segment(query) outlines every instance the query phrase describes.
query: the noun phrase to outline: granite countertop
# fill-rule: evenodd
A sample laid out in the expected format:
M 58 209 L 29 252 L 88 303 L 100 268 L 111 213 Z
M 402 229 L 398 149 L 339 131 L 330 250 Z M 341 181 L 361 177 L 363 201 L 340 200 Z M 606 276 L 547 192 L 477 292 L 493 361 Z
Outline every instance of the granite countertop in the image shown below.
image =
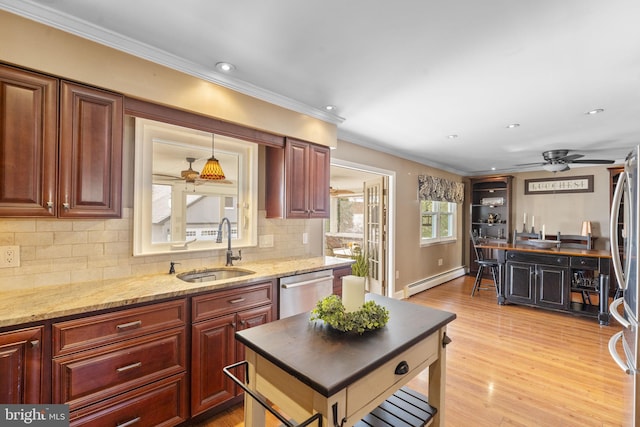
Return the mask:
M 190 283 L 182 281 L 172 274 L 159 274 L 101 281 L 35 288 L 27 290 L 5 291 L 0 292 L 0 328 L 100 310 L 127 306 L 128 305 L 190 295 L 202 292 L 219 290 L 241 284 L 249 284 L 302 273 L 351 265 L 352 259 L 329 257 L 315 257 L 313 258 L 294 258 L 238 263 L 237 267 L 254 271 L 256 273 L 240 277 L 201 283 Z

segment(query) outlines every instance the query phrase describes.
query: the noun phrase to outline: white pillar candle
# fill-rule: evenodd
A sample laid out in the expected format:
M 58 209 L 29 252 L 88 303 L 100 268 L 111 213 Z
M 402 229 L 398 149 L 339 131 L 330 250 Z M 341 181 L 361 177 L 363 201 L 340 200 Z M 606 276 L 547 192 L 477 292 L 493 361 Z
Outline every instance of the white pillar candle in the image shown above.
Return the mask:
M 349 312 L 359 311 L 364 303 L 365 287 L 365 279 L 366 278 L 352 275 L 347 275 L 342 278 L 342 301 L 346 311 Z
M 525 211 L 523 218 L 523 224 L 526 225 L 527 221 L 527 214 Z
M 542 228 L 542 238 L 544 241 L 546 233 L 545 230 L 545 226 L 543 223 Z
M 531 227 L 534 228 L 535 224 L 535 216 L 532 216 L 532 220 Z

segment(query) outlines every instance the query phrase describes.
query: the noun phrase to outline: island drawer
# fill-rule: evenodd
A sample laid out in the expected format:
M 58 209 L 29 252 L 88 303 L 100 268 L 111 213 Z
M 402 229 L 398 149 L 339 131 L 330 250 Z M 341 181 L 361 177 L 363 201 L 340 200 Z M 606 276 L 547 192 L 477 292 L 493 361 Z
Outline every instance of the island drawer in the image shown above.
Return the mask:
M 507 251 L 506 260 L 509 261 L 523 262 L 533 264 L 538 264 L 560 266 L 569 266 L 569 257 L 560 255 L 544 254 L 529 252 L 511 251 Z
M 194 297 L 192 301 L 192 322 L 196 322 L 212 318 L 218 316 L 237 312 L 237 311 L 273 303 L 273 282 L 267 282 L 265 283 L 257 284 L 229 290 L 216 292 L 200 296 Z
M 369 375 L 347 387 L 347 405 L 346 414 L 349 420 L 357 421 L 373 409 L 397 389 L 407 382 L 405 378 L 410 379 L 416 375 L 411 375 L 415 370 L 422 371 L 439 358 L 439 333 L 434 333 L 425 340 L 412 347 L 381 366 Z M 406 363 L 407 371 L 401 374 L 396 374 L 396 370 L 401 363 Z
M 571 257 L 570 266 L 573 268 L 581 269 L 596 270 L 599 268 L 599 259 L 591 257 Z
M 54 357 L 60 356 L 145 335 L 179 326 L 186 326 L 186 299 L 161 303 L 99 315 L 82 318 L 53 324 L 53 353 Z
M 185 328 L 174 328 L 174 329 L 139 338 L 97 349 L 53 359 L 53 403 L 68 403 L 71 411 L 168 376 L 186 371 Z

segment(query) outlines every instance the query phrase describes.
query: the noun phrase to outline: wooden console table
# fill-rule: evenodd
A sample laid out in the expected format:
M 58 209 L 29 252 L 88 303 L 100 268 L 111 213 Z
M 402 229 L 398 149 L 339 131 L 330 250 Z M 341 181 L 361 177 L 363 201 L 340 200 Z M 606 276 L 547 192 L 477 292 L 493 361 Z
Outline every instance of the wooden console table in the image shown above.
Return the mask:
M 511 303 L 529 305 L 577 314 L 597 317 L 601 325 L 609 324 L 609 294 L 611 254 L 607 251 L 566 248 L 556 248 L 543 249 L 524 243 L 497 243 L 488 241 L 479 243 L 478 247 L 491 251 L 500 264 L 498 304 Z M 576 273 L 585 272 L 600 272 L 593 289 L 582 288 L 576 284 Z M 598 304 L 584 304 L 572 302 L 571 294 L 587 294 L 592 291 L 598 296 Z
M 270 401 L 289 417 L 299 422 L 319 413 L 325 426 L 352 426 L 423 370 L 429 368 L 429 404 L 438 410 L 433 418 L 434 426 L 444 426 L 444 412 L 446 352 L 444 346 L 450 341 L 446 335 L 446 325 L 456 318 L 455 314 L 368 293 L 367 299 L 372 299 L 389 310 L 391 319 L 384 328 L 359 335 L 335 331 L 320 321 L 310 322 L 308 312 L 237 332 L 235 338 L 245 346 L 248 369 L 247 388 Z M 265 418 L 264 408 L 245 393 L 245 426 L 264 426 Z

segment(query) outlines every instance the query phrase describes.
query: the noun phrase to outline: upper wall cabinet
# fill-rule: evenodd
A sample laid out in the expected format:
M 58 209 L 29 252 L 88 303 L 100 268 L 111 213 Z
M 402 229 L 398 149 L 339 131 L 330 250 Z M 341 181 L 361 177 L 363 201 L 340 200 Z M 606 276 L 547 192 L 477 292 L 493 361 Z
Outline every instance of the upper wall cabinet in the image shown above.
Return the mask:
M 284 149 L 267 147 L 267 158 L 266 209 L 268 218 L 329 218 L 330 148 L 292 139 L 288 137 Z
M 0 65 L 0 163 L 1 167 L 0 194 L 0 216 L 19 217 L 107 218 L 121 216 L 121 175 L 123 128 L 123 99 L 120 95 L 12 67 Z

